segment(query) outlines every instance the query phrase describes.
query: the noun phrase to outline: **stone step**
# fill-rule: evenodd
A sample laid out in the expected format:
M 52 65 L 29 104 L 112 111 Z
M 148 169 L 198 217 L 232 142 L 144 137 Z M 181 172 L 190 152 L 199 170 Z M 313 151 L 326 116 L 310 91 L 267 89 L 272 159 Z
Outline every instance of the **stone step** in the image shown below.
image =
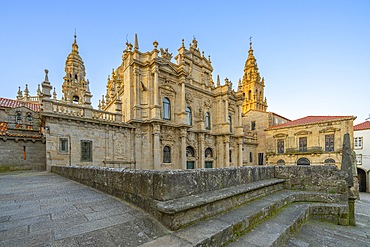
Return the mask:
M 286 224 L 292 224 L 293 228 L 299 226 L 304 219 L 310 214 L 318 214 L 323 218 L 333 213 L 337 219 L 348 210 L 348 205 L 337 203 L 335 196 L 316 192 L 307 192 L 283 190 L 254 201 L 225 213 L 213 217 L 176 231 L 150 242 L 146 243 L 141 246 L 221 246 L 237 239 L 245 233 L 251 230 L 265 219 L 269 218 L 266 222 L 268 223 L 272 219 L 279 219 Z M 290 233 L 287 229 L 281 233 L 277 234 L 277 242 L 282 241 L 286 241 Z M 255 238 L 263 238 L 263 234 L 254 229 Z M 312 203 L 299 204 L 294 202 L 303 202 L 307 201 Z M 282 212 L 274 218 L 270 218 L 280 212 Z M 229 244 L 238 244 L 236 242 Z M 268 245 L 259 245 L 262 246 L 270 246 Z M 276 224 L 272 224 L 276 227 Z
M 252 182 L 250 183 L 207 192 L 183 197 L 171 200 L 163 201 L 157 201 L 155 204 L 155 208 L 160 215 L 159 220 L 171 230 L 177 230 L 191 224 L 230 210 L 234 208 L 252 201 L 274 193 L 283 190 L 285 179 L 270 179 Z
M 306 222 L 309 215 L 309 205 L 305 204 L 293 204 L 288 206 L 280 213 L 276 217 L 266 220 L 258 225 L 252 230 L 228 245 L 228 246 L 232 247 L 247 246 L 259 247 L 272 246 L 283 246 L 288 240 L 294 232 L 298 230 L 303 223 Z

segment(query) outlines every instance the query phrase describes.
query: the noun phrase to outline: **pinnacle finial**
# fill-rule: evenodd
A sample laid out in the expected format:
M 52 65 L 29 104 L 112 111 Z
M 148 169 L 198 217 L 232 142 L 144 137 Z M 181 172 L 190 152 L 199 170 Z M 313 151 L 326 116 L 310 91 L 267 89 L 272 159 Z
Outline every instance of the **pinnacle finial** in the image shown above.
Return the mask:
M 220 86 L 220 78 L 218 74 L 217 77 L 217 86 Z
M 184 39 L 182 39 L 182 46 L 180 47 L 184 48 L 185 47 L 184 43 Z
M 49 82 L 48 75 L 48 71 L 49 73 L 48 69 L 46 69 L 44 70 L 45 74 L 45 77 L 44 81 L 47 82 Z
M 249 37 L 250 43 L 250 49 L 252 49 L 252 36 Z
M 154 49 L 157 49 L 159 43 L 155 40 L 153 43 Z
M 139 48 L 138 42 L 138 38 L 137 34 L 135 34 L 134 45 L 134 49 L 136 52 Z

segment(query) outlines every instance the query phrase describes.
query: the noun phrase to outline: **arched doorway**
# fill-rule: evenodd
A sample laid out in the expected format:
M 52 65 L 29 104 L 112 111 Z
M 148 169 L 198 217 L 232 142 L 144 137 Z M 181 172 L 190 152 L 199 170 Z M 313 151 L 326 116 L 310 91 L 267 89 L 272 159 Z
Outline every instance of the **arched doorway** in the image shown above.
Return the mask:
M 195 153 L 194 149 L 190 146 L 187 146 L 186 149 L 186 158 L 187 156 L 186 167 L 188 169 L 194 169 L 195 167 Z
M 297 165 L 310 165 L 310 161 L 306 158 L 301 158 L 297 160 Z
M 330 158 L 329 158 L 325 160 L 324 163 L 326 165 L 335 165 L 335 163 L 336 163 L 334 159 Z
M 285 165 L 285 161 L 283 159 L 279 159 L 277 162 L 277 165 Z
M 362 192 L 366 192 L 366 173 L 363 169 L 357 168 L 358 179 L 359 185 L 359 191 Z
M 211 148 L 207 148 L 205 151 L 205 168 L 213 168 L 213 152 Z

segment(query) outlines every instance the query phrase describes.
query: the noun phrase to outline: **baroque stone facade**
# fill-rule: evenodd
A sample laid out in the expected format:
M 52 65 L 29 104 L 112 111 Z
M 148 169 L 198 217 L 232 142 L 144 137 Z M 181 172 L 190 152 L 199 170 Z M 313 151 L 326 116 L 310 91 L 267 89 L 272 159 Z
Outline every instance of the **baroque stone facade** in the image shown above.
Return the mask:
M 106 95 L 102 96 L 97 109 L 91 107 L 91 95 L 83 61 L 79 54 L 75 35 L 71 51 L 66 61 L 62 100 L 57 99 L 55 92 L 51 93 L 52 88 L 47 76 L 42 84 L 42 100 L 43 110 L 41 114 L 45 124 L 46 152 L 47 165 L 87 165 L 117 167 L 127 167 L 139 169 L 174 169 L 217 168 L 255 164 L 255 159 L 245 159 L 251 155 L 255 156 L 257 145 L 257 136 L 252 133 L 244 133 L 242 120 L 243 108 L 267 110 L 266 99 L 262 99 L 264 82 L 260 77 L 251 44 L 244 72 L 243 82 L 239 82 L 237 91 L 233 90 L 231 81 L 226 78 L 222 85 L 218 75 L 215 83 L 213 79 L 210 57 L 205 57 L 198 47 L 198 41 L 194 38 L 189 46 L 185 48 L 184 39 L 175 57 L 165 48 L 158 48 L 158 42 L 153 41 L 153 51 L 141 52 L 136 34 L 134 44 L 127 43 L 122 55 L 122 62 L 108 77 Z M 251 96 L 246 101 L 246 95 Z M 252 85 L 258 85 L 257 89 Z

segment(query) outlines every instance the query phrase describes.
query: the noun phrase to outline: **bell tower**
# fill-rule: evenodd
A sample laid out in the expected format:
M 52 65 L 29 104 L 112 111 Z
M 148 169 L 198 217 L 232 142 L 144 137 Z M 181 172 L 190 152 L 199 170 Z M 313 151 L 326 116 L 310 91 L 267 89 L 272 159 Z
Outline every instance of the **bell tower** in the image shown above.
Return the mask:
M 245 114 L 251 110 L 256 110 L 266 112 L 267 108 L 267 101 L 264 95 L 264 78 L 261 79 L 256 60 L 253 54 L 252 42 L 250 37 L 250 48 L 248 52 L 248 57 L 244 69 L 244 73 L 242 81 L 242 90 L 244 97 L 242 108 L 242 113 Z
M 72 45 L 72 51 L 67 57 L 65 65 L 65 72 L 64 81 L 62 87 L 62 91 L 64 95 L 64 100 L 71 103 L 81 104 L 87 106 L 91 106 L 91 100 L 92 96 L 90 92 L 89 85 L 89 81 L 85 79 L 85 68 L 84 63 L 78 52 L 78 46 L 76 40 L 76 33 L 74 36 L 74 41 Z

